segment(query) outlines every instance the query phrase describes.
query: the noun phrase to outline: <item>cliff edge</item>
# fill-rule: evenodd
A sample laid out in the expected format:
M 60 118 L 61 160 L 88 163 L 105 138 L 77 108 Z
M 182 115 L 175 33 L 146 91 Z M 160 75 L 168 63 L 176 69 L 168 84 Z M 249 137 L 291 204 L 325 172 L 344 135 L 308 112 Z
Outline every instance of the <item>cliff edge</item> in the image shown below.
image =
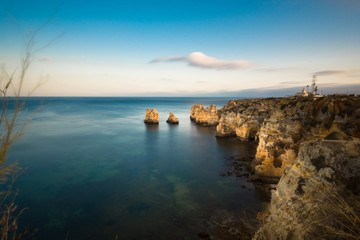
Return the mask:
M 308 239 L 360 239 L 360 106 L 360 98 L 353 96 L 329 96 L 321 98 L 298 97 L 257 99 L 247 99 L 231 100 L 223 107 L 217 111 L 218 119 L 216 126 L 216 137 L 236 137 L 244 141 L 256 140 L 258 144 L 253 164 L 254 180 L 268 182 L 278 183 L 276 189 L 272 191 L 272 197 L 268 211 L 259 214 L 258 218 L 262 223 L 252 240 L 291 239 L 299 240 Z M 198 108 L 198 112 L 194 111 L 192 117 L 196 120 L 197 114 L 202 114 L 203 109 Z
M 194 105 L 191 111 L 191 119 L 197 123 L 207 126 L 216 126 L 216 137 L 235 137 L 243 141 L 257 140 L 258 144 L 254 162 L 253 161 L 254 176 L 254 180 L 277 183 L 282 175 L 284 168 L 293 165 L 298 155 L 300 145 L 307 141 L 318 139 L 331 138 L 335 138 L 340 135 L 358 138 L 360 137 L 360 100 L 358 97 L 342 96 L 327 96 L 329 97 L 318 98 L 298 97 L 255 99 L 246 99 L 230 100 L 222 109 L 216 110 L 216 105 L 206 108 L 200 105 Z

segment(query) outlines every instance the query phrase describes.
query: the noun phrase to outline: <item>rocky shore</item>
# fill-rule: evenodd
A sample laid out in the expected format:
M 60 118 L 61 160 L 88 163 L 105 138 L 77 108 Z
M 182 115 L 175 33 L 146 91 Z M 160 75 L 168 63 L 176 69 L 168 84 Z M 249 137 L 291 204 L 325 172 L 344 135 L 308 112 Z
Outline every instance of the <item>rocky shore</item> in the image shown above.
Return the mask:
M 259 215 L 262 225 L 255 235 L 253 239 L 305 239 L 310 236 L 316 236 L 319 239 L 348 239 L 353 239 L 347 233 L 360 234 L 357 219 L 360 200 L 360 101 L 359 97 L 343 96 L 329 96 L 320 98 L 297 97 L 257 99 L 241 99 L 229 101 L 224 107 L 217 109 L 215 105 L 205 108 L 200 105 L 194 105 L 191 109 L 191 120 L 204 126 L 216 126 L 216 137 L 235 137 L 243 141 L 255 141 L 257 148 L 252 164 L 253 180 L 274 183 L 278 183 L 277 188 L 272 193 L 271 203 L 268 211 Z M 336 219 L 344 219 L 339 216 L 328 219 L 331 214 L 326 212 L 326 208 L 333 209 L 332 203 L 345 208 L 336 214 L 352 215 L 353 223 L 332 221 Z M 327 236 L 331 223 L 334 231 L 331 236 Z M 351 224 L 355 225 L 355 230 L 345 228 Z M 347 213 L 345 209 L 351 209 L 352 213 Z M 326 219 L 326 226 L 322 225 L 324 219 Z

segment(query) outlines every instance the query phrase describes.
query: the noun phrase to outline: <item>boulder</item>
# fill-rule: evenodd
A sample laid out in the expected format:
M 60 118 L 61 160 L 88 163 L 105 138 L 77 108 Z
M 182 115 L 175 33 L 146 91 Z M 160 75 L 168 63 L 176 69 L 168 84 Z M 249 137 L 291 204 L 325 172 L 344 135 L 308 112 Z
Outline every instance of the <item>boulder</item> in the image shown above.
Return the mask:
M 152 109 L 146 109 L 146 113 L 144 122 L 146 123 L 157 124 L 159 123 L 159 115 L 157 111 L 158 110 Z
M 171 111 L 169 115 L 169 116 L 166 122 L 170 124 L 179 124 L 179 119 L 175 117 L 175 116 Z

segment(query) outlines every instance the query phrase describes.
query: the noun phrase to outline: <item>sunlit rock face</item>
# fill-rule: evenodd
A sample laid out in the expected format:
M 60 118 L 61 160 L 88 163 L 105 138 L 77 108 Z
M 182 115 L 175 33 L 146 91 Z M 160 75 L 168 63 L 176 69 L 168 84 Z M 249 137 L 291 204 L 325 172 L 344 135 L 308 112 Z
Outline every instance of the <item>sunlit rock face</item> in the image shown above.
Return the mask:
M 254 175 L 253 180 L 277 183 L 282 175 L 284 168 L 292 165 L 297 157 L 300 145 L 306 141 L 318 139 L 323 139 L 328 136 L 334 138 L 341 136 L 355 137 L 360 138 L 360 99 L 356 97 L 347 97 L 332 96 L 321 98 L 298 98 L 294 97 L 280 98 L 254 99 L 241 99 L 229 101 L 225 106 L 218 110 L 214 107 L 206 108 L 200 105 L 194 105 L 191 110 L 191 119 L 197 123 L 207 126 L 217 124 L 216 133 L 216 137 L 235 137 L 241 140 L 246 141 L 254 139 L 258 141 L 257 151 L 253 165 Z
M 297 158 L 294 164 L 285 168 L 284 172 L 276 188 L 272 193 L 271 203 L 268 211 L 264 215 L 263 224 L 252 240 L 282 239 L 292 239 L 296 240 L 311 239 L 338 239 L 334 232 L 327 236 L 329 232 L 327 228 L 334 222 L 339 221 L 333 217 L 348 217 L 337 211 L 345 206 L 339 199 L 341 198 L 350 203 L 360 201 L 360 139 L 354 138 L 347 140 L 340 138 L 337 140 L 317 140 L 309 141 L 301 145 Z M 326 228 L 320 221 L 327 217 Z
M 288 118 L 280 111 L 275 111 L 270 118 L 266 119 L 260 129 L 258 137 L 259 141 L 255 158 L 256 163 L 260 163 L 255 168 L 255 178 L 259 178 L 268 182 L 277 182 L 281 176 L 284 168 L 292 165 L 297 156 L 297 143 L 299 142 L 303 130 L 301 122 L 297 120 Z
M 190 118 L 191 120 L 196 122 L 196 118 L 199 113 L 204 110 L 204 107 L 203 106 L 199 104 L 196 104 L 192 106 L 190 113 Z
M 169 115 L 169 116 L 166 122 L 172 124 L 179 124 L 179 119 L 175 117 L 175 116 L 171 111 Z
M 269 114 L 269 109 L 266 102 L 269 102 L 265 99 L 244 99 L 240 100 L 232 100 L 227 103 L 224 107 L 220 109 L 221 115 L 217 128 L 216 137 L 236 137 L 244 141 L 252 140 L 257 138 L 257 135 L 261 125 L 264 120 Z
M 157 111 L 158 110 L 152 109 L 146 109 L 145 119 L 144 122 L 147 123 L 154 124 L 158 124 L 159 122 L 159 115 Z
M 219 124 L 216 129 L 216 137 L 234 137 L 236 136 L 237 116 L 235 112 L 225 112 L 221 114 L 221 117 L 219 121 Z
M 259 141 L 255 158 L 255 171 L 254 180 L 260 180 L 270 182 L 277 182 L 281 176 L 284 168 L 292 165 L 297 157 L 299 147 L 304 142 L 317 139 L 332 138 L 343 138 L 358 137 L 358 131 L 360 124 L 360 103 L 359 99 L 347 97 L 345 98 L 331 97 L 316 99 L 298 99 L 284 98 L 272 109 L 272 113 L 269 118 L 265 119 L 259 131 L 258 136 Z
M 216 126 L 218 123 L 219 119 L 217 107 L 213 104 L 209 107 L 205 108 L 201 105 L 197 104 L 191 108 L 190 116 L 191 120 L 195 122 L 200 125 L 207 126 Z

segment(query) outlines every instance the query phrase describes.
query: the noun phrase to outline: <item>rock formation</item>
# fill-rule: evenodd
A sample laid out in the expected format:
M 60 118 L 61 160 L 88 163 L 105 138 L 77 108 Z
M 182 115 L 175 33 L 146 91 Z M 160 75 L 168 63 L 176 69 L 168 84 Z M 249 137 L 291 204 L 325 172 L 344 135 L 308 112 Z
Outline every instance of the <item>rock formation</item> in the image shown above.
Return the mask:
M 158 110 L 152 109 L 146 109 L 146 113 L 144 122 L 146 123 L 157 124 L 159 123 L 159 115 L 157 111 Z
M 216 110 L 216 106 L 204 109 L 202 105 L 194 105 L 191 110 L 191 119 L 200 125 L 211 126 L 217 125 L 216 132 L 216 137 L 236 137 L 244 141 L 254 139 L 258 140 L 258 145 L 254 163 L 253 164 L 255 173 L 254 180 L 259 180 L 269 182 L 278 182 L 285 167 L 292 165 L 297 157 L 300 144 L 307 141 L 317 139 L 322 139 L 333 132 L 333 137 L 339 133 L 355 137 L 360 137 L 360 106 L 359 99 L 355 97 L 333 96 L 321 98 L 297 98 L 293 97 L 283 98 L 251 99 L 230 100 L 223 108 Z
M 166 122 L 172 124 L 178 124 L 179 123 L 179 119 L 175 117 L 175 116 L 171 111 L 169 115 L 169 116 Z
M 356 220 L 356 215 L 359 216 L 359 210 L 354 203 L 360 204 L 360 139 L 354 139 L 352 140 L 316 140 L 307 142 L 301 145 L 296 162 L 290 167 L 285 168 L 284 173 L 277 186 L 277 188 L 272 194 L 271 204 L 268 212 L 265 213 L 262 226 L 254 236 L 253 240 L 282 239 L 291 239 L 295 240 L 310 239 L 350 239 L 356 225 L 360 224 L 359 220 Z M 355 233 L 360 234 L 359 229 L 355 229 Z
M 244 99 L 240 100 L 232 100 L 227 103 L 224 107 L 220 109 L 221 116 L 217 130 L 216 137 L 236 137 L 242 140 L 248 140 L 255 139 L 263 121 L 269 114 L 270 110 L 268 104 L 270 103 L 265 99 Z
M 215 126 L 218 124 L 219 118 L 218 111 L 215 105 L 213 104 L 209 107 L 205 108 L 201 105 L 197 104 L 191 108 L 190 116 L 191 120 L 195 122 L 200 125 L 207 126 Z
M 273 109 L 271 116 L 265 120 L 260 129 L 259 134 L 259 143 L 257 149 L 255 166 L 255 177 L 263 180 L 276 182 L 281 177 L 283 169 L 288 166 L 292 166 L 297 156 L 300 144 L 310 140 L 319 139 L 330 138 L 337 133 L 341 135 L 357 137 L 360 121 L 360 102 L 358 99 L 350 98 L 327 97 L 319 99 L 283 99 L 275 109 Z
M 253 180 L 278 183 L 277 188 L 272 193 L 271 203 L 268 211 L 259 214 L 262 225 L 252 240 L 285 239 L 303 240 L 308 239 L 359 239 L 360 233 L 360 100 L 357 96 L 328 96 L 323 98 L 299 97 L 231 100 L 222 108 L 218 110 L 219 122 L 217 126 L 216 137 L 236 137 L 242 140 L 256 139 L 258 144 L 253 164 L 254 175 Z M 204 108 L 194 108 L 193 117 L 197 122 L 197 116 L 203 112 Z

